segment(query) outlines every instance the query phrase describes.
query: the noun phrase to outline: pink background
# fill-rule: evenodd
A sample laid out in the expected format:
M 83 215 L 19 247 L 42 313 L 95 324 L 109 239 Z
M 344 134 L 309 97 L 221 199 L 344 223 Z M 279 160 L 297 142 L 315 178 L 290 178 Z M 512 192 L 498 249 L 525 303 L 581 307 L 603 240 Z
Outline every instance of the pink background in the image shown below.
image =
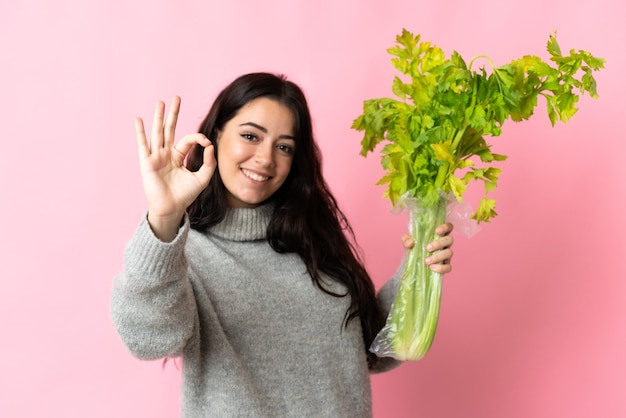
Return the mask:
M 1 221 L 0 306 L 0 417 L 178 417 L 178 372 L 175 365 L 135 360 L 125 351 L 108 316 L 111 281 L 121 266 L 123 249 L 145 208 L 136 159 L 133 119 L 137 114 L 149 118 L 155 101 L 181 94 L 183 103 L 179 134 L 195 130 L 218 90 L 240 73 L 262 70 L 284 73 L 303 87 L 309 98 L 329 182 L 355 228 L 369 268 L 378 286 L 395 270 L 402 250 L 399 239 L 406 226 L 405 216 L 392 214 L 375 183 L 381 173 L 377 157 L 363 159 L 358 155 L 360 135 L 349 128 L 366 98 L 389 95 L 393 72 L 386 50 L 404 26 L 448 51 L 457 50 L 467 59 L 485 52 L 499 65 L 525 54 L 545 55 L 545 44 L 553 28 L 563 49 L 584 49 L 607 59 L 607 67 L 597 75 L 600 100 L 582 99 L 580 112 L 567 124 L 551 128 L 542 105 L 530 122 L 506 125 L 503 137 L 494 140 L 494 151 L 509 155 L 496 196 L 500 216 L 470 239 L 457 234 L 453 272 L 446 279 L 439 331 L 430 354 L 423 360 L 373 378 L 375 417 L 626 417 L 626 297 L 624 279 L 626 189 L 622 167 L 624 144 L 625 7 L 618 0 L 531 0 L 507 6 L 500 0 L 422 2 L 413 0 L 361 1 L 142 1 L 17 0 L 0 2 L 0 114 L 3 145 L 0 151 Z

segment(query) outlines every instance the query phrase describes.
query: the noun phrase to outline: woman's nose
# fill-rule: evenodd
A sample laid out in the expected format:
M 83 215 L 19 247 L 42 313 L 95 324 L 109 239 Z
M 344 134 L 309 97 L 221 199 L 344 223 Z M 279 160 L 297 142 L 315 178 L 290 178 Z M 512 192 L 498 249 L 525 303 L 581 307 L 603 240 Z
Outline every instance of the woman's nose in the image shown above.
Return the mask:
M 271 166 L 273 163 L 273 153 L 274 149 L 271 143 L 267 142 L 262 142 L 256 149 L 255 157 L 255 161 L 262 166 Z

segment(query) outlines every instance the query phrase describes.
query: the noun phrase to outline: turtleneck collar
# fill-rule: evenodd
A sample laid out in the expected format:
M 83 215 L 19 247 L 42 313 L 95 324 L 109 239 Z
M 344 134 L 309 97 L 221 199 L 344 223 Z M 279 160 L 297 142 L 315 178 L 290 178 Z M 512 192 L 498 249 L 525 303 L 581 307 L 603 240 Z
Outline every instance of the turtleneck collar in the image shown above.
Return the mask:
M 208 230 L 209 233 L 224 239 L 235 241 L 250 241 L 266 239 L 268 225 L 274 210 L 274 205 L 271 203 L 267 203 L 254 208 L 229 208 L 226 212 L 225 217 L 220 223 L 215 225 Z

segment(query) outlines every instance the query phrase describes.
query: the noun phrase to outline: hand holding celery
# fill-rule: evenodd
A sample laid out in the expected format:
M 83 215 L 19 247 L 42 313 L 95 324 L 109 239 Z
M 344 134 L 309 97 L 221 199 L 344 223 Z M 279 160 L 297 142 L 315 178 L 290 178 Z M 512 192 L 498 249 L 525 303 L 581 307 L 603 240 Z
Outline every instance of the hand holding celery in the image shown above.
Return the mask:
M 500 170 L 492 164 L 507 157 L 492 152 L 484 136 L 498 137 L 501 133 L 504 122 L 510 119 L 517 122 L 529 119 L 538 103 L 539 95 L 544 98 L 552 126 L 559 120 L 566 122 L 576 113 L 579 96 L 587 92 L 593 99 L 598 97 L 593 72 L 604 67 L 604 59 L 593 57 L 589 52 L 571 50 L 569 55 L 563 55 L 553 33 L 549 38 L 547 48 L 552 65 L 535 56 L 527 55 L 497 68 L 487 56 L 476 57 L 467 64 L 456 50 L 448 59 L 441 49 L 405 30 L 396 39 L 398 45 L 389 49 L 392 64 L 406 78 L 394 77 L 392 91 L 397 98 L 378 98 L 364 101 L 363 113 L 354 120 L 352 128 L 364 132 L 361 153 L 364 157 L 383 142 L 381 163 L 386 172 L 377 184 L 386 184 L 385 197 L 389 198 L 394 206 L 404 207 L 414 201 L 435 214 L 424 215 L 416 212 L 411 214 L 410 226 L 416 246 L 409 251 L 398 292 L 386 325 L 371 349 L 378 354 L 406 360 L 416 360 L 423 357 L 430 348 L 437 325 L 442 284 L 440 274 L 430 272 L 423 265 L 423 246 L 434 239 L 434 227 L 445 221 L 445 206 L 449 196 L 461 201 L 470 181 L 483 182 L 484 194 L 472 218 L 479 222 L 487 222 L 496 215 L 495 201 L 487 195 L 496 188 Z M 490 64 L 490 68 L 471 69 L 478 58 Z

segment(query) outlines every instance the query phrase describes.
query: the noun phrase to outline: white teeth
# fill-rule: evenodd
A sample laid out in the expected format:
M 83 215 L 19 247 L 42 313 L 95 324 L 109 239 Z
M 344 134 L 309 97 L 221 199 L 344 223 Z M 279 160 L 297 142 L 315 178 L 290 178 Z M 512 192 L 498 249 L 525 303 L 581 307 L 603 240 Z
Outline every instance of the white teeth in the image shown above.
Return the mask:
M 270 177 L 261 176 L 257 174 L 244 169 L 242 169 L 242 171 L 244 174 L 245 175 L 253 180 L 261 182 L 264 182 L 268 180 L 269 178 Z

